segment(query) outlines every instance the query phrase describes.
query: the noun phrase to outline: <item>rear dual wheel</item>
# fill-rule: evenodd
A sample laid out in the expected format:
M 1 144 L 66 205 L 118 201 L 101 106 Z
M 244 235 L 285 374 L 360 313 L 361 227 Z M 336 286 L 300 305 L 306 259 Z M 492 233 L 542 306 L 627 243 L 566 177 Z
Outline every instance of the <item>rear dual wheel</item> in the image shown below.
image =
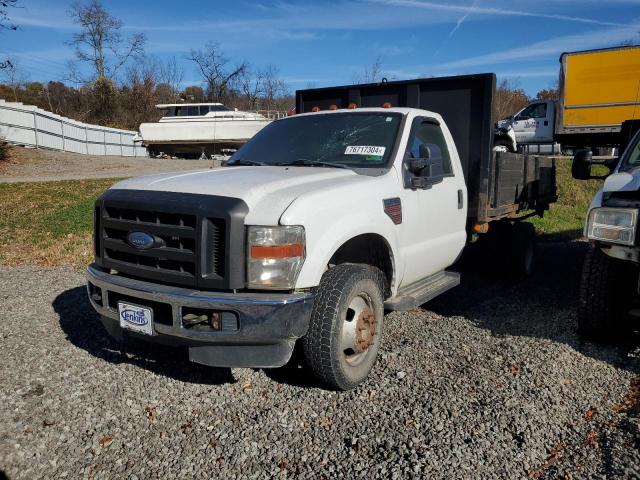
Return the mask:
M 380 270 L 371 266 L 356 264 L 341 264 L 329 269 L 322 277 L 315 300 L 308 332 L 303 339 L 303 350 L 306 362 L 316 377 L 329 387 L 340 390 L 352 389 L 366 379 L 374 365 L 381 342 L 383 318 L 384 317 L 383 294 L 386 290 L 386 279 Z

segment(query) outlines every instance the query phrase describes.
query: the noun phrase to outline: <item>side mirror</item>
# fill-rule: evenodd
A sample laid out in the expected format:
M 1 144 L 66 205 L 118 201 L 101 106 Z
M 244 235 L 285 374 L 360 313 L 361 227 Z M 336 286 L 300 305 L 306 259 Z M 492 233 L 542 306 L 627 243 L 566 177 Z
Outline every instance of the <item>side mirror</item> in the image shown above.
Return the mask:
M 408 170 L 413 175 L 410 180 L 412 188 L 427 188 L 442 181 L 444 177 L 443 159 L 442 156 L 433 156 L 429 147 L 423 144 L 419 145 L 419 154 L 421 158 L 415 159 L 410 159 L 408 163 Z
M 432 164 L 431 157 L 431 149 L 427 146 L 423 144 L 419 144 L 419 158 L 415 159 L 410 159 L 408 164 L 408 168 L 410 172 L 414 175 L 423 177 L 427 177 L 431 176 L 431 168 Z
M 609 174 L 614 170 L 618 162 L 617 158 L 599 161 L 593 160 L 593 155 L 591 150 L 585 149 L 577 152 L 574 157 L 572 164 L 572 177 L 579 180 L 598 179 L 604 179 L 609 175 L 591 175 L 591 169 L 593 165 L 602 165 L 609 169 Z

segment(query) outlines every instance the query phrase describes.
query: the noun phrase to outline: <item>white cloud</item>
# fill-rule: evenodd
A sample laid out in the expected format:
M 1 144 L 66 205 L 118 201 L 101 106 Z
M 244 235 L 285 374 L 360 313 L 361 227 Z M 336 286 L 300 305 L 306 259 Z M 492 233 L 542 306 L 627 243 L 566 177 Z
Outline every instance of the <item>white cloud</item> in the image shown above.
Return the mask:
M 448 36 L 448 40 L 451 40 L 457 31 L 462 25 L 467 18 L 471 13 L 472 12 L 465 12 L 458 20 L 455 25 L 454 28 L 450 31 Z M 478 6 L 479 0 L 473 0 L 473 2 L 470 8 L 475 8 Z
M 596 31 L 591 31 L 579 34 L 561 36 L 537 42 L 522 47 L 501 49 L 495 52 L 440 64 L 438 65 L 438 69 L 446 70 L 484 67 L 503 64 L 505 63 L 559 55 L 564 52 L 611 46 L 621 42 L 636 34 L 640 23 L 633 25 Z
M 624 24 L 594 19 L 560 14 L 531 12 L 491 7 L 482 7 L 475 5 L 468 6 L 449 3 L 445 4 L 427 1 L 415 0 L 370 0 L 373 2 L 381 4 L 409 7 L 415 9 L 421 9 L 483 15 L 494 16 L 514 16 L 543 18 L 582 23 L 612 26 L 621 26 Z

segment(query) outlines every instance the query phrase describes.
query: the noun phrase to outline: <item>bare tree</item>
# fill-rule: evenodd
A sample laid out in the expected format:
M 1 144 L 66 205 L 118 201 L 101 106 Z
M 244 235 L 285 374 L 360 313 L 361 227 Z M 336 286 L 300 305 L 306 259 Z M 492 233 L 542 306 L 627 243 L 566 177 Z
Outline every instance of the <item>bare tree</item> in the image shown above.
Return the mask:
M 268 65 L 262 72 L 264 87 L 264 95 L 267 109 L 275 109 L 276 100 L 288 94 L 289 88 L 285 81 L 279 77 L 279 71 L 277 67 L 273 65 Z
M 206 86 L 208 95 L 214 100 L 224 100 L 229 93 L 246 71 L 248 67 L 245 61 L 232 67 L 229 66 L 229 60 L 221 50 L 219 44 L 215 43 L 207 43 L 204 49 L 194 50 L 193 48 L 190 53 L 189 59 L 195 63 L 202 78 Z
M 145 41 L 144 35 L 139 33 L 134 34 L 124 41 L 120 32 L 123 22 L 105 10 L 99 0 L 88 0 L 87 3 L 76 2 L 72 5 L 69 13 L 74 22 L 80 26 L 80 32 L 74 33 L 70 45 L 75 46 L 75 55 L 79 61 L 90 65 L 93 71 L 91 82 L 100 79 L 113 80 L 119 70 L 132 58 L 142 54 Z
M 13 30 L 17 30 L 17 25 L 12 22 L 9 16 L 9 9 L 14 8 L 18 6 L 18 0 L 0 0 L 0 29 Z
M 170 90 L 173 102 L 179 98 L 180 87 L 184 77 L 184 70 L 177 62 L 176 57 L 172 57 L 166 61 L 160 64 L 158 78 L 159 82 L 168 86 Z
M 9 16 L 9 8 L 14 8 L 18 6 L 18 0 L 0 0 L 0 30 L 17 30 L 17 25 L 12 22 Z M 0 62 L 0 69 L 8 69 L 12 68 L 12 60 L 8 58 Z
M 260 98 L 265 94 L 265 80 L 263 71 L 251 72 L 248 68 L 240 75 L 239 82 L 240 88 L 246 99 L 248 105 L 248 109 L 252 110 L 256 110 L 260 107 L 258 105 Z
M 371 65 L 364 65 L 362 73 L 354 75 L 354 83 L 377 83 L 381 81 L 384 76 L 382 70 L 382 64 L 380 55 L 375 60 Z
M 24 72 L 20 67 L 19 62 L 16 58 L 10 57 L 4 62 L 8 65 L 1 69 L 3 81 L 11 90 L 15 101 L 19 101 L 18 95 L 18 91 L 22 85 L 26 82 L 27 78 Z

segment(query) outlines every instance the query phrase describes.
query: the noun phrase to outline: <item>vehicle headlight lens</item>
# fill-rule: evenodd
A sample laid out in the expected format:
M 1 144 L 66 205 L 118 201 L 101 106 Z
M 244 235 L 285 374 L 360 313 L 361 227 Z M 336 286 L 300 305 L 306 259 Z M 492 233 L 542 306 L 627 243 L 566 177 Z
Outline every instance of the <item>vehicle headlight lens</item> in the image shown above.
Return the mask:
M 294 288 L 296 280 L 305 259 L 305 234 L 303 226 L 281 226 L 273 227 L 251 226 L 248 228 L 247 263 L 247 283 L 249 288 L 276 289 L 290 289 Z
M 634 209 L 612 208 L 595 208 L 590 211 L 588 222 L 587 237 L 592 240 L 598 240 L 612 243 L 628 245 L 633 245 L 635 241 L 635 234 L 637 221 L 638 211 Z

